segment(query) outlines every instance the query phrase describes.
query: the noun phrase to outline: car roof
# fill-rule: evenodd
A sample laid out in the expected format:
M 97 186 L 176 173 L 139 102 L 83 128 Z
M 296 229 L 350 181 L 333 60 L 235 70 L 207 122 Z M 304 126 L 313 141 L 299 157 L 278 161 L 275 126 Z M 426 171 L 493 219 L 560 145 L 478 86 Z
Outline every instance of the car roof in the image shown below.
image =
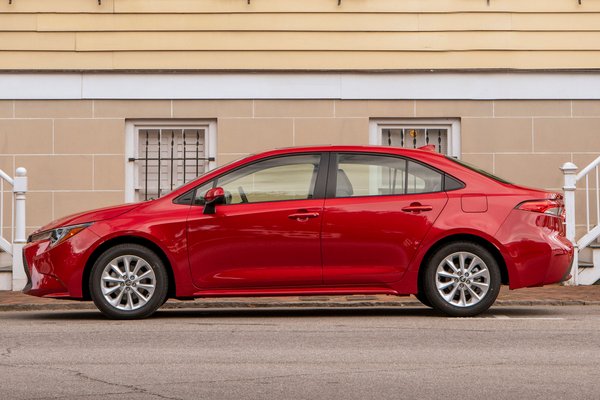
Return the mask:
M 414 148 L 414 149 L 389 146 L 384 146 L 364 145 L 360 146 L 356 145 L 315 145 L 311 146 L 303 146 L 279 148 L 265 152 L 253 154 L 253 156 L 260 156 L 307 152 L 338 152 L 342 151 L 355 152 L 372 152 L 391 153 L 408 155 L 411 154 L 423 154 L 444 156 L 442 154 L 427 148 Z

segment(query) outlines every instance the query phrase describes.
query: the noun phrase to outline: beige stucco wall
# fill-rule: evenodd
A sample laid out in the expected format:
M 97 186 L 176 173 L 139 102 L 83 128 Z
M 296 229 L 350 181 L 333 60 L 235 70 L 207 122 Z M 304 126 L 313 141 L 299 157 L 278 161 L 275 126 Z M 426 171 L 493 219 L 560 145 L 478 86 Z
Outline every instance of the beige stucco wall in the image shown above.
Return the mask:
M 30 190 L 28 194 L 27 217 L 29 231 L 55 218 L 77 211 L 123 202 L 125 186 L 125 124 L 127 120 L 186 118 L 213 120 L 217 122 L 217 162 L 222 164 L 250 153 L 277 147 L 313 144 L 369 144 L 369 121 L 387 118 L 460 118 L 462 158 L 517 183 L 559 190 L 562 185 L 562 176 L 558 168 L 564 161 L 572 161 L 582 168 L 600 153 L 600 141 L 597 133 L 600 126 L 600 101 L 422 101 L 256 100 L 59 100 L 13 101 L 0 101 L 0 168 L 12 175 L 15 167 L 24 166 L 29 170 Z M 579 210 L 583 209 L 583 197 L 579 196 Z
M 592 1 L 560 0 L 493 0 L 401 0 L 343 0 L 339 6 L 337 0 L 252 0 L 248 5 L 246 1 L 201 0 L 104 0 L 100 3 L 90 0 L 16 0 L 0 2 L 0 70 L 362 70 L 467 69 L 597 69 L 600 55 L 600 4 Z

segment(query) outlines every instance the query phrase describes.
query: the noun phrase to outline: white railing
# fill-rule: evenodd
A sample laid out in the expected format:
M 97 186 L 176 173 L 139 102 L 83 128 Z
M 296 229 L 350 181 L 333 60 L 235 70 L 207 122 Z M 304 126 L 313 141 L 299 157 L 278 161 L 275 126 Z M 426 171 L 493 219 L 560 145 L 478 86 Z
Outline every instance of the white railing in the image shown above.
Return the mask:
M 23 248 L 26 242 L 26 212 L 27 172 L 25 168 L 20 167 L 16 169 L 15 177 L 13 178 L 0 169 L 0 250 L 12 256 L 12 281 L 10 285 L 13 291 L 21 290 L 25 286 L 27 279 L 24 269 L 22 254 Z M 5 223 L 6 219 L 5 212 L 5 184 L 12 186 L 10 226 L 10 235 L 5 235 Z
M 575 255 L 571 273 L 572 277 L 568 283 L 574 285 L 580 284 L 579 273 L 579 252 L 588 247 L 595 240 L 600 236 L 600 173 L 599 169 L 600 163 L 600 156 L 594 160 L 594 161 L 577 173 L 578 166 L 570 162 L 565 163 L 561 168 L 564 175 L 564 184 L 563 188 L 565 195 L 566 229 L 566 236 L 575 246 Z M 576 208 L 575 201 L 578 182 L 584 180 L 585 208 L 585 232 L 577 241 L 576 234 Z M 591 221 L 591 209 L 596 211 L 596 221 Z M 590 178 L 592 178 L 595 186 L 590 189 Z

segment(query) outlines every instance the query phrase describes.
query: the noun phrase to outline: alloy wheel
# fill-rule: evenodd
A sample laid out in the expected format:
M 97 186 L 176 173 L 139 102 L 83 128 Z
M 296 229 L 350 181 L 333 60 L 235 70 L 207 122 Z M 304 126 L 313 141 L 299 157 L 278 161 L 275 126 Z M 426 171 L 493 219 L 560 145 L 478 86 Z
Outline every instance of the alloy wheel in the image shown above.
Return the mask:
M 148 262 L 139 256 L 131 255 L 122 255 L 111 260 L 104 268 L 101 277 L 101 291 L 106 301 L 116 309 L 126 311 L 136 310 L 144 306 L 152 297 L 156 289 L 156 276 L 154 271 Z
M 490 272 L 488 267 L 484 261 L 479 257 L 471 252 L 461 251 L 449 255 L 442 260 L 439 264 L 436 271 L 436 287 L 440 295 L 447 303 L 457 307 L 469 307 L 478 303 L 484 299 L 490 288 Z

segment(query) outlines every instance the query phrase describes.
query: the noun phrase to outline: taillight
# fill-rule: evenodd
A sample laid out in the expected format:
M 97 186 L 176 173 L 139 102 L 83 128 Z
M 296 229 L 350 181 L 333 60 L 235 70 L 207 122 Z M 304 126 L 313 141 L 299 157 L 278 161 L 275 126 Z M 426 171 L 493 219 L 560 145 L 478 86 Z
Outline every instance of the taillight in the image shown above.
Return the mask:
M 526 201 L 519 204 L 516 208 L 521 210 L 540 213 L 556 216 L 564 217 L 563 203 L 555 200 L 546 199 L 544 200 L 536 200 Z

